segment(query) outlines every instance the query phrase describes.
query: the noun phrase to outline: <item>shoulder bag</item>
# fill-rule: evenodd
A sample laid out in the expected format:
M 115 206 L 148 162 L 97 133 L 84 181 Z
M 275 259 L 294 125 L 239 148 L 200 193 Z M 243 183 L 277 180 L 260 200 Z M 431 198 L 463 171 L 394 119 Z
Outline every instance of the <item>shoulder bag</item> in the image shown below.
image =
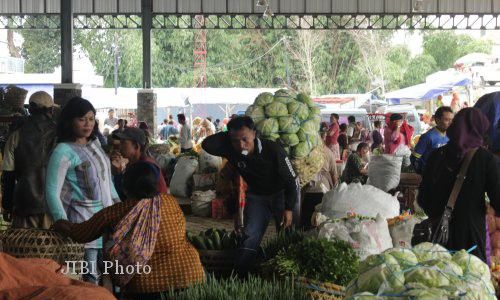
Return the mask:
M 413 246 L 424 242 L 428 242 L 440 244 L 446 247 L 449 237 L 449 225 L 454 207 L 467 173 L 471 161 L 477 150 L 477 148 L 469 151 L 466 155 L 460 169 L 459 173 L 455 182 L 445 209 L 441 217 L 435 218 L 429 218 L 415 225 L 411 242 Z

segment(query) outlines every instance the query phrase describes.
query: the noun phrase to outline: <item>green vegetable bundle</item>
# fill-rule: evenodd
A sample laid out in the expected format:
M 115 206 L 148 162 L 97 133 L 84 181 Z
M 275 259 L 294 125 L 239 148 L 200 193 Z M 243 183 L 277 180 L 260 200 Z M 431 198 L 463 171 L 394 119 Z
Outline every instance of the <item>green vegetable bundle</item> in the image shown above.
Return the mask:
M 360 263 L 358 277 L 349 284 L 346 291 L 347 299 L 384 299 L 388 297 L 394 297 L 408 299 L 496 299 L 488 266 L 478 258 L 464 250 L 458 252 L 452 255 L 442 246 L 429 243 L 422 243 L 412 249 L 400 248 L 387 249 L 383 254 L 369 256 L 366 260 Z
M 300 285 L 294 284 L 291 280 L 277 281 L 278 280 L 267 281 L 258 277 L 250 276 L 243 281 L 234 277 L 227 279 L 219 280 L 210 275 L 205 283 L 192 286 L 179 292 L 171 291 L 166 299 L 189 300 L 204 300 L 208 299 L 227 300 L 231 300 L 235 299 L 242 300 L 259 300 L 263 299 L 286 300 L 309 300 L 311 297 L 306 289 Z
M 339 240 L 329 241 L 325 239 L 319 239 L 307 238 L 297 243 L 291 245 L 286 249 L 279 250 L 276 256 L 263 264 L 263 269 L 267 273 L 285 277 L 294 276 L 300 276 L 315 280 L 326 282 L 331 282 L 340 285 L 345 285 L 355 277 L 358 266 L 358 257 L 350 245 L 346 242 Z
M 201 250 L 225 250 L 236 249 L 238 246 L 238 239 L 234 231 L 228 233 L 224 228 L 223 230 L 211 228 L 195 236 L 188 232 L 186 234 L 188 240 L 196 249 Z
M 292 160 L 294 166 L 302 166 L 295 170 L 301 179 L 301 185 L 304 186 L 312 179 L 311 174 L 313 175 L 320 171 L 322 164 L 309 162 L 313 150 L 318 148 L 321 152 L 322 143 L 319 134 L 321 119 L 321 112 L 309 95 L 302 93 L 297 94 L 289 90 L 284 89 L 280 89 L 273 95 L 269 93 L 262 93 L 256 99 L 253 105 L 249 106 L 245 114 L 251 117 L 256 124 L 257 129 L 263 138 L 281 143 Z M 315 162 L 319 162 L 318 158 Z

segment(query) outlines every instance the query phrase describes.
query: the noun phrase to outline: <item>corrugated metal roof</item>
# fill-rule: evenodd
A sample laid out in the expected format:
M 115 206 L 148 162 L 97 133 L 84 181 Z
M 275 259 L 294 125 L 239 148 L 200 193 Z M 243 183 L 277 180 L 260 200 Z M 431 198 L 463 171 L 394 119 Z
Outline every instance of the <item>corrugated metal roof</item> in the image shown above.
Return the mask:
M 267 0 L 275 14 L 336 14 L 340 13 L 355 14 L 411 14 L 418 1 L 422 8 L 421 12 L 428 14 L 492 14 L 500 12 L 500 0 Z M 256 6 L 257 0 L 153 0 L 154 13 L 167 14 L 243 14 L 262 13 L 265 8 Z M 125 13 L 136 14 L 141 13 L 141 0 L 66 0 L 73 1 L 75 13 L 86 14 L 121 14 Z M 0 0 L 0 14 L 32 14 L 59 13 L 61 0 Z

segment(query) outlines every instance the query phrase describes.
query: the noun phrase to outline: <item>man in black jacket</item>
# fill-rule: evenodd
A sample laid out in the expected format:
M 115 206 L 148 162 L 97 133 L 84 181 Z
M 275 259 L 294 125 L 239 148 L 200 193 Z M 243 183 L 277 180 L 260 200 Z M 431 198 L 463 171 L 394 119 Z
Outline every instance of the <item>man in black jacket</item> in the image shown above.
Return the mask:
M 231 165 L 235 167 L 246 182 L 248 187 L 244 212 L 244 240 L 236 263 L 236 267 L 240 274 L 244 275 L 253 264 L 257 254 L 257 250 L 271 218 L 274 217 L 277 229 L 281 226 L 286 227 L 292 225 L 293 209 L 297 201 L 300 189 L 296 175 L 284 149 L 277 143 L 267 140 L 262 140 L 256 137 L 255 125 L 250 117 L 236 117 L 229 122 L 227 126 L 228 130 L 208 137 L 202 142 L 202 148 L 210 154 L 226 158 Z
M 45 188 L 46 165 L 51 152 L 56 143 L 56 126 L 52 118 L 56 105 L 50 95 L 45 92 L 41 91 L 33 94 L 29 101 L 29 110 L 31 115 L 22 126 L 11 134 L 5 146 L 4 153 L 2 181 L 2 204 L 4 218 L 8 220 L 12 218 L 12 228 L 38 228 L 49 229 L 52 223 L 51 217 L 48 213 L 44 194 Z

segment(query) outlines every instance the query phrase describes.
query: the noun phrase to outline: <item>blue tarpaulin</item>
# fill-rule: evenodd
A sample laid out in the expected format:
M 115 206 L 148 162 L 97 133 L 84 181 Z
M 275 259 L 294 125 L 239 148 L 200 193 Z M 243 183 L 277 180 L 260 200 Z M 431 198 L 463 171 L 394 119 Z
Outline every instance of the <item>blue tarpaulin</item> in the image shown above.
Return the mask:
M 452 78 L 448 81 L 432 82 L 424 83 L 391 92 L 384 94 L 387 101 L 392 104 L 399 104 L 403 100 L 420 100 L 425 101 L 429 100 L 434 99 L 438 96 L 450 91 L 455 87 L 460 86 L 467 86 L 472 83 L 471 79 L 467 77 L 455 77 L 457 78 Z

